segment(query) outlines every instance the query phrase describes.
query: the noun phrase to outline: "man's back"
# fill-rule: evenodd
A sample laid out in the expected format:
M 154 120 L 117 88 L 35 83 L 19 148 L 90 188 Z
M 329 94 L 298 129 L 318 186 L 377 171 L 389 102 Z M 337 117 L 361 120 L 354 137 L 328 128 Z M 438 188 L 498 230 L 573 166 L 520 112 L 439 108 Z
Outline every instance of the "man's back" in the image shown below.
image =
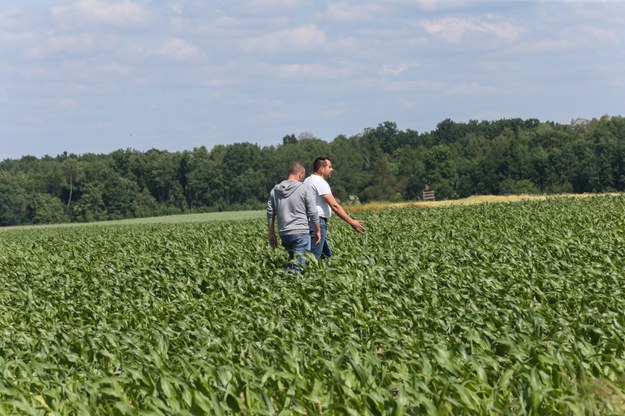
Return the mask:
M 307 233 L 309 228 L 308 219 L 313 216 L 316 211 L 313 198 L 309 188 L 301 182 L 293 180 L 285 180 L 273 188 L 270 199 L 270 208 L 278 219 L 278 230 L 281 235 Z

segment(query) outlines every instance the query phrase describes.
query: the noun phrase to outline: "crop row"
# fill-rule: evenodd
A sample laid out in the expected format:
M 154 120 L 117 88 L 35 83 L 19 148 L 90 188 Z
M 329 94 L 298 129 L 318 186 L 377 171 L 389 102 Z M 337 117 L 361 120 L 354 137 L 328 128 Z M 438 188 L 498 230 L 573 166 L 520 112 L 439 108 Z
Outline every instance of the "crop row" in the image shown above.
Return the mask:
M 330 266 L 310 263 L 301 276 L 283 273 L 284 250 L 271 251 L 267 244 L 263 221 L 98 226 L 9 230 L 0 233 L 0 413 L 9 414 L 359 414 L 618 414 L 625 411 L 625 272 L 625 198 L 597 197 L 428 209 L 407 209 L 362 213 L 368 232 L 359 236 L 338 220 L 331 220 L 331 237 L 336 253 Z

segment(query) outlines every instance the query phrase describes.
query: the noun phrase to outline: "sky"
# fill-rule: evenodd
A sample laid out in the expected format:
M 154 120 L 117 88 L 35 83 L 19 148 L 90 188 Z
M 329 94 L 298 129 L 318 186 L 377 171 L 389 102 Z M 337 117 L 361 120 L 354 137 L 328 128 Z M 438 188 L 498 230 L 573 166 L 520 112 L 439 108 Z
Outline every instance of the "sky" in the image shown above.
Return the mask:
M 457 122 L 519 118 L 568 124 L 573 120 L 625 115 L 625 2 L 579 1 L 283 0 L 0 0 L 0 160 L 85 153 L 108 154 L 119 149 L 179 151 L 245 142 L 266 146 L 280 145 L 284 136 L 315 137 L 330 142 L 340 135 L 350 137 L 390 120 L 401 130 L 432 131 L 445 118 Z

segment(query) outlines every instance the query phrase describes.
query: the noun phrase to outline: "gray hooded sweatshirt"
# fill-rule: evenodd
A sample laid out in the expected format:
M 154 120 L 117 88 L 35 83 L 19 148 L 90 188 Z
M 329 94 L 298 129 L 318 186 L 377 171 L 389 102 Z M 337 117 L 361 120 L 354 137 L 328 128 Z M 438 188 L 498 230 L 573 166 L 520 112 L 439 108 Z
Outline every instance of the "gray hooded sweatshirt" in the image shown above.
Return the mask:
M 280 235 L 305 234 L 309 234 L 309 220 L 315 224 L 319 224 L 319 219 L 316 207 L 315 197 L 311 189 L 302 182 L 294 180 L 284 180 L 272 189 L 267 205 L 267 216 L 268 220 L 273 220 L 277 215 L 278 223 L 278 231 Z

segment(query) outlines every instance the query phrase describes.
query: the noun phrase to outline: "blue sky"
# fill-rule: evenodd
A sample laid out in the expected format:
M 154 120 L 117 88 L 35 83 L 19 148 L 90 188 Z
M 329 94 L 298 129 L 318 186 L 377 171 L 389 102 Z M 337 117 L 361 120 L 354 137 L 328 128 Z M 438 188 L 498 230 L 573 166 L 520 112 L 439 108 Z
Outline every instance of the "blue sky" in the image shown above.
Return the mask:
M 573 1 L 293 0 L 0 0 L 0 160 L 67 153 L 109 153 L 118 149 L 178 151 L 238 142 L 279 145 L 286 134 L 309 135 L 329 141 L 342 134 L 352 136 L 386 121 L 394 121 L 401 130 L 431 131 L 445 118 L 460 122 L 518 117 L 568 123 L 575 119 L 625 114 L 625 2 Z

